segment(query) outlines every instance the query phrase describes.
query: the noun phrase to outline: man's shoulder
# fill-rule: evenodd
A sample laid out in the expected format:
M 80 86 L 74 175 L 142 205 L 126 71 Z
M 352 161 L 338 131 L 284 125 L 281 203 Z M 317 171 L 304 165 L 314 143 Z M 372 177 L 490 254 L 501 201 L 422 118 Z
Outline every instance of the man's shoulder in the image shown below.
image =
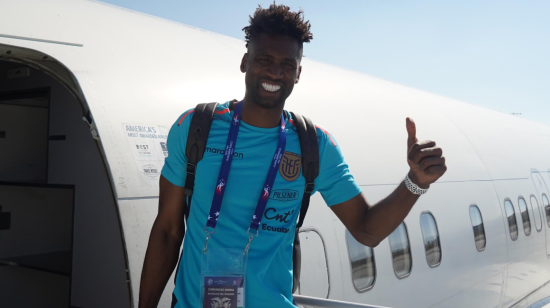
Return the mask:
M 332 145 L 336 147 L 338 145 L 337 144 L 331 134 L 322 126 L 315 124 L 314 120 L 308 117 L 310 119 L 311 119 L 315 127 L 317 136 L 320 143 L 323 142 L 328 142 Z M 289 121 L 292 125 L 293 127 L 293 131 L 296 131 L 296 123 L 292 117 L 292 115 L 290 115 L 290 119 Z
M 316 125 L 315 126 L 317 133 L 319 139 L 324 140 L 328 142 L 335 147 L 337 147 L 337 144 L 330 133 L 325 129 L 322 126 Z
M 196 108 L 192 108 L 187 110 L 180 115 L 177 119 L 174 125 L 175 126 L 183 127 L 187 128 L 190 124 L 194 115 L 196 112 Z M 229 105 L 230 101 L 227 102 L 218 104 L 215 109 L 214 114 L 213 120 L 215 120 L 221 118 L 225 115 L 230 113 Z

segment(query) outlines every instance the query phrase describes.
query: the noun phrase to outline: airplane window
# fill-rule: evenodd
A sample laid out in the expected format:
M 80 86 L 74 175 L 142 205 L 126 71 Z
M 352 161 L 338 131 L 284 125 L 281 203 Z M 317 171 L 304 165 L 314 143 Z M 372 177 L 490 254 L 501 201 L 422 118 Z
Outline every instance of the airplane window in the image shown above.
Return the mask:
M 544 194 L 542 195 L 543 205 L 545 210 L 547 222 L 547 223 L 550 228 L 550 203 L 547 196 Z
M 509 228 L 510 236 L 513 241 L 517 240 L 518 236 L 518 232 L 517 223 L 515 215 L 515 211 L 513 205 L 510 200 L 506 200 L 505 203 L 505 209 Z
M 538 209 L 539 207 L 539 202 L 535 196 L 531 195 L 531 207 L 536 208 Z M 543 200 L 542 202 L 544 202 L 544 199 Z M 544 198 L 544 194 L 543 197 Z
M 475 204 L 470 207 L 470 216 L 473 228 L 475 244 L 478 251 L 484 251 L 486 244 L 486 238 L 484 230 L 483 220 L 479 209 Z
M 527 205 L 524 199 L 523 198 L 519 198 L 518 202 L 522 219 L 524 231 L 525 235 L 528 236 L 531 234 L 531 226 L 529 214 L 527 209 Z M 531 202 L 532 204 L 532 199 Z
M 430 267 L 435 267 L 439 265 L 441 261 L 441 248 L 438 230 L 436 222 L 432 214 L 430 213 L 422 213 L 421 218 L 421 228 L 424 241 L 427 262 Z
M 539 233 L 542 229 L 542 221 L 540 209 L 538 202 L 533 203 L 533 200 L 531 200 L 531 212 L 533 213 L 532 215 L 534 218 L 536 228 Z M 534 198 L 532 195 L 532 199 Z M 544 194 L 543 197 L 544 199 Z M 535 200 L 536 202 L 536 197 Z
M 348 230 L 346 230 L 346 238 L 350 260 L 351 266 L 352 280 L 356 291 L 363 292 L 373 287 L 376 275 L 376 268 L 373 249 L 362 244 L 355 240 Z
M 389 238 L 390 247 L 392 255 L 392 259 L 394 271 L 398 278 L 402 278 L 406 277 L 410 274 L 412 266 L 412 258 L 409 241 L 407 229 L 404 223 L 401 223 L 397 229 L 393 231 L 388 238 Z

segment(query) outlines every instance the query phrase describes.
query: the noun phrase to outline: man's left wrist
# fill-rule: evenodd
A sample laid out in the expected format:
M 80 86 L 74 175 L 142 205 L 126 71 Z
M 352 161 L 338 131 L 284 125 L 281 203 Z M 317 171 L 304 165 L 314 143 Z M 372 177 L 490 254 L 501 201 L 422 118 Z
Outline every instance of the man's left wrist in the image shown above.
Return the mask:
M 419 187 L 423 189 L 428 189 L 430 188 L 430 184 L 421 183 L 415 173 L 414 173 L 411 169 L 408 174 L 410 180 Z

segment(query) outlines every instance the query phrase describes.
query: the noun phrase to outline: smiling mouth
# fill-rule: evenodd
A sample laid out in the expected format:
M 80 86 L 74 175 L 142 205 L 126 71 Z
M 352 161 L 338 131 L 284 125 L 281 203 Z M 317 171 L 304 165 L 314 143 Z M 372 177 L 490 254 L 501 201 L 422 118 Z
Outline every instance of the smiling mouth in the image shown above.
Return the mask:
M 281 89 L 281 86 L 279 85 L 274 85 L 267 83 L 263 82 L 261 84 L 264 90 L 268 91 L 269 92 L 276 92 Z

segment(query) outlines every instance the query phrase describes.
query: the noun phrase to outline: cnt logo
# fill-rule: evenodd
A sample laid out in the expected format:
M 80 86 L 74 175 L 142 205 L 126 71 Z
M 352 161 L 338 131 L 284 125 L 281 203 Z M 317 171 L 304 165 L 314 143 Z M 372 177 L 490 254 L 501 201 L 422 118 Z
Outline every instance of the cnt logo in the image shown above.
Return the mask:
M 294 212 L 294 210 L 286 212 L 282 214 L 276 212 L 278 211 L 274 208 L 268 208 L 264 213 L 264 218 L 268 220 L 274 220 L 279 222 L 280 223 L 286 223 L 286 224 L 290 223 L 290 218 Z M 273 227 L 267 224 L 262 224 L 262 230 L 281 233 L 288 233 L 290 229 L 283 227 Z

